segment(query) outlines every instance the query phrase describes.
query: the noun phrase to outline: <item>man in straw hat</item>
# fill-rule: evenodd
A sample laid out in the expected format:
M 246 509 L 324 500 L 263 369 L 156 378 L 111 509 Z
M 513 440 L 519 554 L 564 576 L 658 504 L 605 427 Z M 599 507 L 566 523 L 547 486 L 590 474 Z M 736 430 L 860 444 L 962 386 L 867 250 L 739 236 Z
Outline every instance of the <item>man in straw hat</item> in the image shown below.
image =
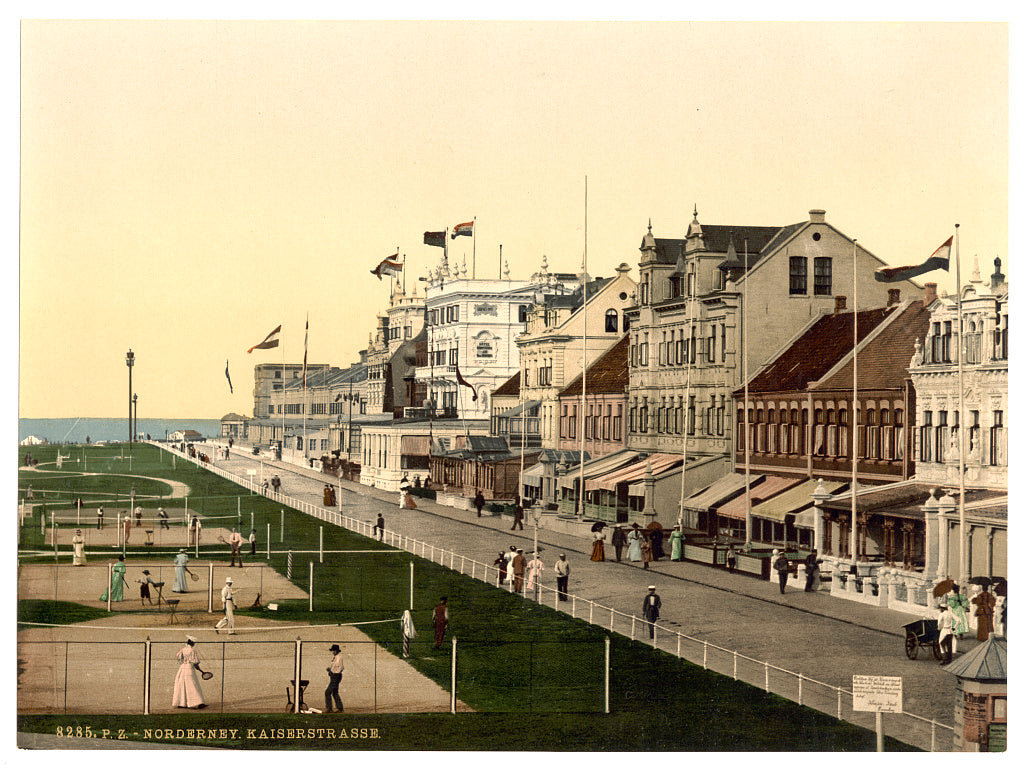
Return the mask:
M 344 669 L 343 659 L 339 645 L 335 643 L 330 647 L 329 651 L 332 655 L 331 663 L 326 669 L 329 676 L 329 684 L 325 692 L 325 710 L 328 714 L 334 711 L 343 712 L 343 703 L 340 698 L 339 689 Z
M 234 624 L 234 618 L 233 614 L 235 605 L 233 594 L 232 578 L 230 576 L 225 578 L 225 584 L 221 592 L 222 605 L 225 611 L 225 615 L 215 626 L 215 633 L 219 634 L 219 629 L 227 625 L 229 635 L 235 635 Z

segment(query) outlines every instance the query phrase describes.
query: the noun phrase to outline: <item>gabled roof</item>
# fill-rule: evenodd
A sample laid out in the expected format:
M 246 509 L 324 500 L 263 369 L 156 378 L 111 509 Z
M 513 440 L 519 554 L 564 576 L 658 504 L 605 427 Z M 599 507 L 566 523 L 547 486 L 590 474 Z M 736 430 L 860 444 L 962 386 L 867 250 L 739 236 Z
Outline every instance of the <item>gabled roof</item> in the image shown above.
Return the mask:
M 921 300 L 911 303 L 904 311 L 858 351 L 858 386 L 875 388 L 901 388 L 908 375 L 908 370 L 915 351 L 915 341 L 919 339 L 923 343 L 929 328 L 930 314 Z M 823 389 L 853 389 L 853 365 L 852 357 L 840 370 L 815 387 Z
M 629 381 L 628 372 L 628 360 L 629 334 L 627 333 L 591 365 L 587 369 L 587 394 L 605 393 L 624 394 Z M 583 377 L 582 373 L 560 392 L 558 396 L 574 396 L 582 394 Z
M 748 383 L 748 390 L 755 393 L 805 390 L 808 382 L 815 382 L 828 373 L 852 349 L 853 333 L 853 312 L 841 312 L 823 316 L 789 347 L 782 352 Z M 894 306 L 857 312 L 858 339 L 862 340 L 898 308 Z M 739 388 L 733 394 L 742 396 L 743 388 Z M 906 366 L 911 362 L 908 355 Z
M 544 303 L 545 307 L 568 307 L 575 310 L 582 306 L 584 293 L 581 287 L 568 294 L 562 295 L 549 295 L 545 296 Z M 588 282 L 586 285 L 586 293 L 588 302 L 603 288 L 613 280 L 612 278 L 599 278 Z
M 521 373 L 518 371 L 491 393 L 492 398 L 498 396 L 518 396 L 520 393 L 520 387 Z
M 244 421 L 245 417 L 236 413 L 228 413 L 223 416 L 220 419 L 221 422 L 237 422 Z
M 799 223 L 785 228 L 737 225 L 701 225 L 702 233 L 706 252 L 726 254 L 731 237 L 739 258 L 739 266 L 742 267 L 744 246 L 746 247 L 750 265 L 754 265 L 763 253 L 767 253 L 766 247 L 771 243 L 777 243 L 789 235 L 782 236 L 781 233 L 792 233 L 805 223 Z M 654 237 L 656 262 L 666 264 L 676 264 L 686 239 Z

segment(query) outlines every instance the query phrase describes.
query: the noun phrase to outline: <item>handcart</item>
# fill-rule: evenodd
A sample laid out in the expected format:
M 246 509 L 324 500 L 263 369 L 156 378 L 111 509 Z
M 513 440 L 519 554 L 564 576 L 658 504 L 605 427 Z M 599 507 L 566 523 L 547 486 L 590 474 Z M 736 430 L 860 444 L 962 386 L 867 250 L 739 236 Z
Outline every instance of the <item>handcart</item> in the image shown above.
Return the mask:
M 916 661 L 919 648 L 926 646 L 931 646 L 934 658 L 939 661 L 942 657 L 939 641 L 938 619 L 922 619 L 903 626 L 906 634 L 905 645 L 905 651 L 908 658 Z

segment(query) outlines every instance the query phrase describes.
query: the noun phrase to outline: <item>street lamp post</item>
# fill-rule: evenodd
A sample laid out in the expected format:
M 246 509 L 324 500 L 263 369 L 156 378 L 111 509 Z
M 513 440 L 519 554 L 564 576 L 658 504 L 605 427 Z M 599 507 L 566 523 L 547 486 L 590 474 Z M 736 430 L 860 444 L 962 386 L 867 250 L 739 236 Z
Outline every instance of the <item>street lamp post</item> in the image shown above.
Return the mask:
M 137 414 L 137 407 L 138 395 L 134 394 L 132 399 L 133 403 L 134 414 L 133 421 L 133 437 L 138 437 Z
M 132 411 L 133 406 L 132 369 L 135 359 L 135 355 L 130 348 L 126 355 L 126 362 L 129 372 L 129 379 L 128 388 L 129 388 L 128 417 L 129 452 L 131 452 L 131 446 L 133 438 Z

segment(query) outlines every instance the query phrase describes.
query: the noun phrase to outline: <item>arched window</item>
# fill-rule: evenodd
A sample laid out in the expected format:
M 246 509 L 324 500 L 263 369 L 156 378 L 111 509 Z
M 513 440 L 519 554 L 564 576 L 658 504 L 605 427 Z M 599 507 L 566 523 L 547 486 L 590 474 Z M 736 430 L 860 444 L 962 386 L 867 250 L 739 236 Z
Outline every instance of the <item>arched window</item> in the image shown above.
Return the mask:
M 612 333 L 618 333 L 618 312 L 614 309 L 610 309 L 606 311 L 605 318 L 605 332 Z

